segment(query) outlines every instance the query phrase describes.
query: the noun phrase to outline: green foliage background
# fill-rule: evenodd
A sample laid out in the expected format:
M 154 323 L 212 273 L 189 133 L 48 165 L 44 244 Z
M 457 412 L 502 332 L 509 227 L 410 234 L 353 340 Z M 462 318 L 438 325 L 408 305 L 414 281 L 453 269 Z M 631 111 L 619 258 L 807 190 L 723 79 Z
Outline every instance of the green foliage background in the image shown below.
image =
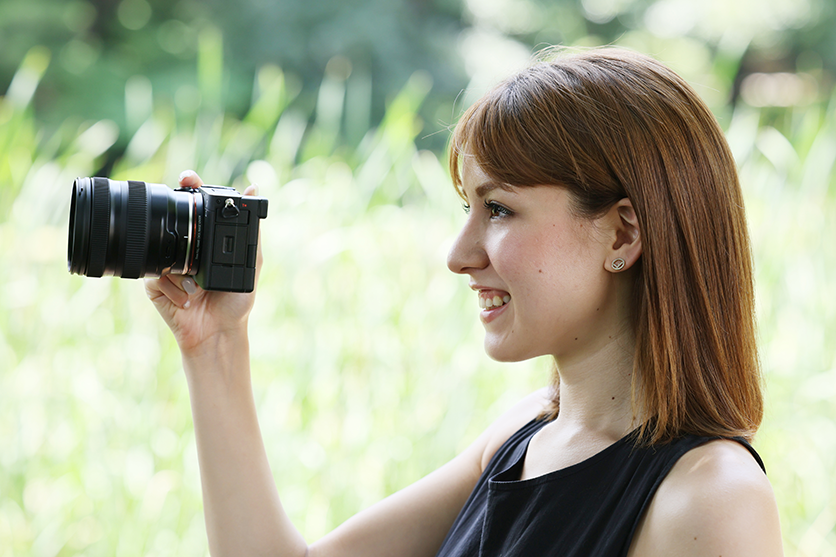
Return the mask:
M 0 9 L 0 184 L 0 556 L 122 556 L 205 555 L 207 550 L 188 397 L 176 346 L 137 282 L 69 276 L 64 264 L 69 188 L 75 176 L 102 175 L 174 184 L 181 169 L 194 168 L 209 182 L 243 187 L 255 181 L 271 204 L 263 232 L 265 263 L 251 324 L 254 386 L 267 449 L 285 505 L 309 540 L 320 536 L 353 513 L 427 473 L 459 451 L 504 408 L 548 380 L 548 360 L 502 366 L 484 357 L 473 294 L 445 268 L 445 253 L 463 219 L 443 163 L 448 124 L 485 88 L 528 61 L 533 51 L 549 43 L 582 46 L 616 43 L 656 56 L 696 85 L 724 126 L 741 170 L 756 260 L 760 334 L 768 397 L 767 417 L 756 442 L 778 496 L 787 556 L 836 556 L 836 407 L 836 297 L 834 293 L 836 110 L 833 81 L 836 53 L 834 5 L 824 0 L 788 1 L 612 0 L 324 1 L 311 3 L 9 0 Z

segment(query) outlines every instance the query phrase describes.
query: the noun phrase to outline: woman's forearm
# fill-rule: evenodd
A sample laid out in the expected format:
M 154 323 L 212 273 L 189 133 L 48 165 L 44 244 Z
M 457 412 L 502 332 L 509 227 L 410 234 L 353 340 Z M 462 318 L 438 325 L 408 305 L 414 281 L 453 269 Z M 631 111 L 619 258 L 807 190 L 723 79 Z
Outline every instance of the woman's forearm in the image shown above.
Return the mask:
M 282 508 L 266 455 L 258 422 L 252 391 L 249 367 L 249 350 L 246 331 L 236 331 L 219 336 L 199 349 L 182 355 L 189 386 L 201 476 L 206 524 L 210 549 L 212 556 L 241 555 L 268 555 L 300 557 L 306 555 L 307 545 Z

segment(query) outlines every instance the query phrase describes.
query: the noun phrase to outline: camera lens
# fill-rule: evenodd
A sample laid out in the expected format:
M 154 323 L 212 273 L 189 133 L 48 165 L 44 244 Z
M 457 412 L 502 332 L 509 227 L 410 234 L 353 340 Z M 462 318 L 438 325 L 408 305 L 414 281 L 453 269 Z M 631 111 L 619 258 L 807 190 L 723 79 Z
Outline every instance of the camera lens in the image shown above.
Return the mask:
M 68 235 L 68 268 L 71 273 L 92 277 L 111 275 L 124 278 L 136 278 L 169 274 L 195 274 L 199 263 L 195 258 L 203 214 L 203 197 L 198 191 L 173 190 L 164 185 L 133 181 L 117 181 L 104 178 L 77 178 L 73 184 Z

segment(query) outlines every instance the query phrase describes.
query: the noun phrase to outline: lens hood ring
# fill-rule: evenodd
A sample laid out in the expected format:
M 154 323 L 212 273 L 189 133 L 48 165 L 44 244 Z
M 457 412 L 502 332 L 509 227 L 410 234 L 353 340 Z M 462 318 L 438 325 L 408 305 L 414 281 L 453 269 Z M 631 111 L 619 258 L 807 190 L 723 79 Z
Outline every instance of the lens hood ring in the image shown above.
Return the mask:
M 86 275 L 88 267 L 88 262 L 92 189 L 92 180 L 88 178 L 77 178 L 73 184 L 69 220 L 68 245 L 68 271 L 75 274 Z

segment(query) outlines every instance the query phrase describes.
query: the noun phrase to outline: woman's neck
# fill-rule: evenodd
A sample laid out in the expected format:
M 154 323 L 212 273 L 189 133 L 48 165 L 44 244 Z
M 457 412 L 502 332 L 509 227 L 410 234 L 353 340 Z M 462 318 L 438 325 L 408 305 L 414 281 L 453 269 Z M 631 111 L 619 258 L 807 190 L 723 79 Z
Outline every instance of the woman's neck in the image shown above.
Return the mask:
M 612 335 L 604 346 L 587 355 L 575 355 L 571 358 L 556 359 L 559 384 L 559 413 L 556 421 L 572 430 L 603 434 L 619 439 L 643 423 L 644 416 L 634 414 L 632 399 L 633 369 L 635 343 L 632 333 L 625 331 L 618 335 Z

